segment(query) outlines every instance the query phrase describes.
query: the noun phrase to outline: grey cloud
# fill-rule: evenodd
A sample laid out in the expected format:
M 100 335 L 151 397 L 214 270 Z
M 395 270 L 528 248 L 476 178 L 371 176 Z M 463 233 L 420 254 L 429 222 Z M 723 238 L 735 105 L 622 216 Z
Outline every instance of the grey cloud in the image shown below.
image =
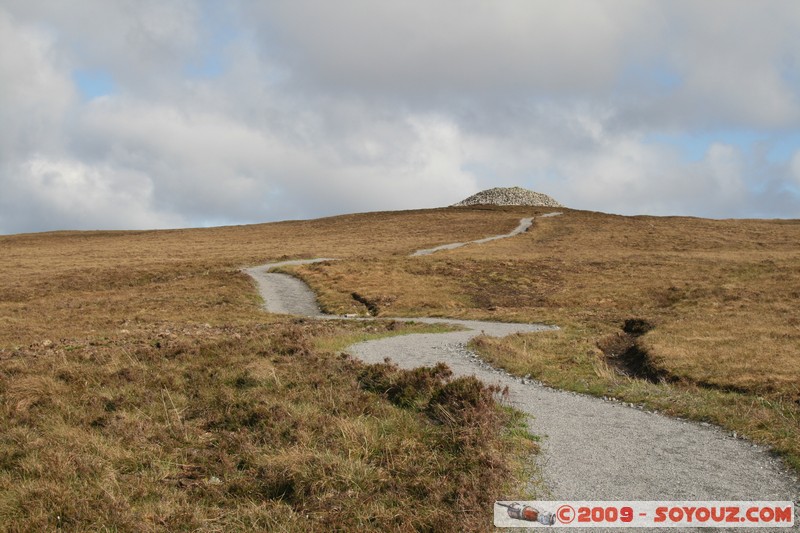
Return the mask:
M 697 2 L 680 0 L 661 4 L 663 16 L 668 22 L 666 31 L 653 33 L 650 38 L 657 55 L 650 58 L 675 80 L 675 86 L 665 90 L 631 94 L 621 93 L 627 99 L 620 102 L 617 120 L 621 127 L 639 126 L 679 131 L 692 129 L 753 128 L 780 129 L 800 126 L 800 34 L 800 3 L 779 0 L 755 3 L 744 1 L 719 1 Z
M 4 182 L 4 188 L 19 205 L 14 210 L 14 218 L 0 217 L 3 230 L 20 231 L 66 228 L 103 229 L 151 228 L 174 227 L 185 220 L 173 214 L 155 212 L 152 207 L 152 183 L 147 176 L 134 171 L 101 165 L 88 166 L 82 162 L 69 159 L 50 159 L 37 157 L 14 169 L 12 177 Z
M 644 33 L 642 22 L 651 18 L 652 8 L 641 2 L 588 3 L 571 0 L 558 2 L 519 0 L 492 2 L 453 0 L 433 3 L 420 1 L 381 3 L 364 0 L 333 2 L 301 1 L 287 2 L 246 2 L 247 8 L 266 47 L 293 65 L 293 75 L 306 83 L 359 92 L 375 92 L 397 96 L 422 94 L 473 95 L 504 93 L 518 96 L 536 90 L 575 90 L 580 93 L 612 86 L 625 59 L 638 53 L 632 43 Z
M 499 2 L 458 1 L 381 3 L 353 0 L 338 2 L 230 2 L 221 10 L 237 30 L 217 53 L 225 65 L 216 77 L 186 77 L 186 68 L 207 52 L 209 4 L 198 2 L 74 2 L 0 0 L 0 188 L 0 232 L 62 228 L 143 227 L 251 222 L 359 211 L 444 206 L 488 186 L 519 184 L 539 189 L 574 207 L 629 213 L 688 214 L 715 216 L 800 216 L 800 163 L 773 163 L 717 142 L 701 161 L 685 161 L 675 148 L 644 141 L 651 132 L 673 133 L 735 126 L 779 133 L 798 127 L 798 81 L 785 72 L 798 67 L 798 10 L 793 2 L 765 1 L 756 8 L 746 2 Z M 119 92 L 87 102 L 80 98 L 70 76 L 75 68 L 107 69 L 119 84 Z M 627 84 L 641 68 L 653 68 L 654 80 Z M 661 68 L 678 82 L 660 84 Z
M 532 97 L 558 101 L 575 99 L 614 103 L 621 115 L 632 114 L 632 120 L 670 127 L 707 127 L 711 125 L 773 127 L 796 125 L 800 119 L 800 85 L 785 73 L 800 66 L 800 8 L 795 1 L 773 0 L 755 3 L 744 0 L 655 2 L 557 2 L 524 0 L 501 2 L 466 1 L 378 3 L 365 0 L 348 0 L 334 3 L 297 0 L 289 2 L 246 2 L 248 19 L 273 58 L 291 64 L 294 81 L 300 88 L 393 99 L 417 107 L 448 107 L 448 101 L 466 98 L 482 106 L 509 99 L 524 102 Z M 676 86 L 632 94 L 625 83 L 630 70 L 647 69 L 654 65 L 675 79 Z
M 202 36 L 200 21 L 200 4 L 190 0 L 138 0 L 134 2 L 110 2 L 102 0 L 82 0 L 74 2 L 64 2 L 57 0 L 3 0 L 4 8 L 23 23 L 36 26 L 60 44 L 53 52 L 58 55 L 74 69 L 102 70 L 111 73 L 121 89 L 152 94 L 167 90 L 171 84 L 180 79 L 187 60 L 194 57 Z
M 51 149 L 59 144 L 59 133 L 65 116 L 75 101 L 75 95 L 70 79 L 50 60 L 54 42 L 47 34 L 33 27 L 20 25 L 9 15 L 0 9 L 0 117 L 0 161 L 7 163 L 36 151 Z

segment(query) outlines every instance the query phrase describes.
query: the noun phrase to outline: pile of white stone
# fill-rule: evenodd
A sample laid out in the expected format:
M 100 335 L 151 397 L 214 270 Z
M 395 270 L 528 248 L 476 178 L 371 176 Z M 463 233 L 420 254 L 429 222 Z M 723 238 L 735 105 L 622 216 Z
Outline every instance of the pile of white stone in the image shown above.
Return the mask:
M 453 207 L 459 206 L 482 205 L 512 205 L 533 206 L 556 207 L 564 207 L 559 203 L 548 195 L 517 187 L 496 187 L 498 188 L 487 189 L 465 199 L 453 205 Z

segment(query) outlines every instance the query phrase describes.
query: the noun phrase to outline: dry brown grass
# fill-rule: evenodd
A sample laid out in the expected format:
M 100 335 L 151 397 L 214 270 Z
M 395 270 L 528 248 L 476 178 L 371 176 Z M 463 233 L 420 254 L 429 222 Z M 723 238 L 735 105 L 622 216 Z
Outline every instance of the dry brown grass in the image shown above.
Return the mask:
M 466 390 L 458 380 L 448 381 L 444 375 L 427 377 L 424 371 L 407 372 L 380 365 L 367 366 L 333 353 L 316 351 L 314 341 L 348 335 L 372 335 L 405 327 L 399 324 L 280 322 L 274 324 L 231 327 L 156 327 L 112 341 L 75 340 L 28 348 L 0 358 L 0 529 L 5 531 L 92 530 L 142 531 L 363 530 L 442 530 L 485 529 L 490 521 L 492 500 L 498 492 L 513 491 L 518 458 L 532 451 L 532 443 L 510 432 L 520 423 L 512 413 L 496 408 L 489 389 L 476 384 Z M 411 401 L 402 404 L 384 396 L 372 383 L 379 377 L 405 384 Z
M 365 367 L 331 351 L 346 341 L 419 329 L 405 324 L 322 323 L 293 320 L 263 313 L 251 282 L 238 268 L 284 257 L 399 255 L 432 242 L 473 238 L 517 224 L 513 214 L 473 212 L 469 217 L 447 211 L 372 214 L 257 226 L 156 232 L 71 232 L 0 237 L 4 260 L 0 266 L 0 530 L 239 531 L 266 529 L 297 531 L 343 529 L 454 530 L 487 528 L 493 498 L 519 496 L 513 481 L 523 475 L 521 460 L 533 450 L 513 413 L 484 402 L 461 412 L 437 397 L 455 385 L 428 382 L 413 404 L 397 405 L 358 381 Z M 434 406 L 445 405 L 453 422 L 443 425 Z M 481 388 L 462 390 L 461 398 L 486 398 Z M 399 379 L 405 372 L 377 369 Z
M 486 356 L 520 373 L 538 375 L 562 386 L 608 395 L 622 395 L 615 387 L 622 377 L 609 371 L 598 346 L 619 334 L 626 319 L 641 318 L 656 326 L 637 341 L 652 365 L 671 382 L 666 397 L 692 390 L 695 403 L 670 412 L 715 421 L 777 448 L 800 469 L 800 275 L 800 220 L 711 220 L 675 217 L 624 217 L 563 209 L 564 216 L 538 219 L 526 235 L 418 258 L 371 258 L 367 264 L 355 266 L 348 262 L 297 269 L 298 273 L 318 289 L 326 306 L 337 311 L 357 308 L 350 295 L 354 290 L 369 300 L 383 302 L 382 315 L 441 315 L 502 320 L 538 321 L 558 324 L 570 333 L 550 341 L 539 335 L 528 336 L 529 352 L 495 350 Z M 746 423 L 742 420 L 752 409 L 739 409 L 744 405 L 765 405 L 771 416 Z M 708 397 L 710 391 L 737 396 L 734 407 L 723 409 Z M 544 365 L 559 369 L 564 379 L 541 372 Z M 512 346 L 513 339 L 496 346 Z M 522 216 L 525 210 L 507 209 Z
M 190 319 L 195 322 L 216 324 L 267 319 L 255 308 L 257 298 L 247 277 L 238 273 L 239 268 L 284 258 L 402 256 L 417 248 L 441 242 L 479 238 L 500 228 L 508 232 L 518 222 L 514 214 L 500 212 L 431 210 L 342 216 L 316 220 L 234 227 L 144 232 L 63 232 L 28 235 L 0 236 L 0 248 L 4 255 L 0 268 L 0 345 L 23 345 L 47 339 L 135 328 L 137 323 Z
M 487 358 L 520 374 L 531 374 L 558 386 L 645 403 L 674 414 L 714 421 L 776 448 L 800 469 L 800 315 L 799 221 L 717 221 L 683 218 L 621 217 L 567 210 L 562 217 L 539 219 L 527 235 L 424 257 L 405 257 L 415 249 L 507 232 L 523 217 L 550 209 L 463 208 L 357 215 L 303 222 L 181 231 L 59 233 L 0 237 L 4 260 L 0 266 L 0 521 L 10 530 L 117 528 L 121 530 L 282 528 L 296 530 L 331 527 L 460 528 L 463 516 L 485 525 L 474 493 L 460 495 L 454 486 L 482 487 L 484 498 L 494 498 L 500 478 L 483 478 L 487 471 L 505 475 L 504 466 L 484 461 L 449 475 L 458 458 L 496 457 L 497 446 L 520 446 L 521 439 L 494 441 L 484 432 L 502 419 L 465 417 L 464 436 L 479 435 L 489 448 L 453 456 L 459 445 L 443 446 L 431 399 L 443 395 L 425 387 L 401 406 L 359 384 L 360 366 L 329 353 L 345 339 L 378 334 L 364 325 L 297 323 L 261 312 L 252 284 L 238 269 L 276 259 L 331 256 L 343 261 L 295 269 L 316 288 L 328 310 L 365 312 L 352 293 L 376 305 L 380 315 L 436 315 L 548 322 L 563 326 L 560 332 L 477 342 Z M 599 346 L 609 346 L 629 318 L 642 318 L 656 327 L 635 341 L 670 382 L 656 383 L 620 375 L 608 365 Z M 391 369 L 382 370 L 391 384 L 406 382 Z

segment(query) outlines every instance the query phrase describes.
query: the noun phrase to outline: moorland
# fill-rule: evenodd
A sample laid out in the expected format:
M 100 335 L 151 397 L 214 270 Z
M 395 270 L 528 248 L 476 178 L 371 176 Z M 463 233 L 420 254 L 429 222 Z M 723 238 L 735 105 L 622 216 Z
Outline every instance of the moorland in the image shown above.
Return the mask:
M 459 530 L 486 526 L 486 506 L 500 494 L 519 494 L 526 456 L 536 450 L 513 411 L 499 406 L 493 391 L 462 380 L 448 380 L 444 368 L 405 372 L 389 365 L 366 366 L 340 353 L 350 342 L 432 327 L 392 322 L 324 322 L 265 314 L 251 280 L 239 269 L 280 259 L 334 257 L 340 260 L 290 269 L 314 288 L 325 311 L 391 317 L 437 316 L 556 324 L 561 331 L 474 340 L 474 348 L 495 365 L 558 387 L 639 404 L 677 416 L 714 423 L 771 448 L 800 471 L 800 289 L 800 220 L 712 220 L 682 217 L 626 217 L 566 209 L 557 217 L 535 219 L 530 231 L 516 237 L 421 257 L 408 257 L 413 250 L 509 232 L 524 217 L 551 212 L 552 208 L 482 206 L 339 216 L 316 220 L 202 229 L 120 232 L 69 232 L 0 236 L 0 400 L 0 520 L 11 530 L 71 529 L 174 530 L 319 529 L 324 527 Z M 461 410 L 458 395 L 472 395 L 474 410 Z M 450 414 L 445 420 L 431 415 L 438 400 Z

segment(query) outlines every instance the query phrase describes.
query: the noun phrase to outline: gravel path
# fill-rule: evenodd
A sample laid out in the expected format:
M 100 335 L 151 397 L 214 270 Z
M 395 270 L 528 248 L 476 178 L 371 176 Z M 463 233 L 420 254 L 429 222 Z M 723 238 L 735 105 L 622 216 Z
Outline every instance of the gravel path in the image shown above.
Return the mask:
M 538 457 L 548 492 L 539 499 L 566 500 L 799 500 L 800 488 L 797 478 L 763 448 L 733 437 L 719 428 L 667 417 L 614 402 L 552 389 L 533 381 L 517 378 L 489 366 L 465 347 L 471 338 L 482 333 L 499 337 L 520 332 L 532 332 L 558 328 L 534 324 L 516 324 L 417 317 L 416 322 L 453 324 L 465 327 L 465 331 L 434 334 L 413 334 L 365 342 L 351 346 L 347 351 L 367 362 L 381 362 L 388 356 L 404 369 L 446 362 L 456 375 L 474 375 L 486 383 L 509 387 L 511 405 L 531 416 L 530 431 L 542 437 L 542 452 Z M 246 270 L 258 283 L 267 310 L 323 318 L 343 318 L 320 313 L 313 291 L 293 277 L 266 272 L 277 266 L 325 261 L 329 258 L 275 263 Z M 530 219 L 524 219 L 513 235 L 530 227 Z M 429 252 L 448 248 L 436 247 Z
M 411 254 L 412 257 L 417 256 L 429 255 L 442 250 L 450 250 L 465 246 L 469 244 L 480 244 L 500 239 L 512 237 L 527 231 L 533 223 L 533 218 L 525 218 L 520 221 L 518 226 L 508 234 L 498 235 L 461 243 L 451 243 L 438 246 L 433 248 L 417 250 Z M 559 215 L 562 213 L 550 213 L 543 216 L 552 216 Z
M 280 314 L 289 314 L 313 317 L 324 317 L 317 302 L 316 296 L 304 282 L 290 275 L 271 271 L 278 267 L 302 265 L 335 260 L 327 258 L 314 258 L 316 259 L 282 261 L 244 269 L 242 270 L 256 280 L 260 295 L 264 301 L 263 308 L 268 312 Z
M 370 341 L 351 346 L 347 351 L 367 362 L 377 363 L 388 357 L 406 369 L 445 361 L 456 375 L 475 375 L 486 383 L 509 387 L 511 404 L 516 408 L 533 416 L 530 426 L 533 433 L 543 437 L 541 460 L 550 500 L 785 500 L 797 498 L 797 487 L 777 462 L 765 451 L 745 441 L 733 438 L 720 429 L 679 420 L 591 397 L 552 389 L 530 380 L 522 380 L 490 367 L 464 347 L 471 338 L 481 333 L 500 337 L 516 331 L 542 331 L 542 326 L 475 322 L 469 331 L 437 334 L 415 334 Z

